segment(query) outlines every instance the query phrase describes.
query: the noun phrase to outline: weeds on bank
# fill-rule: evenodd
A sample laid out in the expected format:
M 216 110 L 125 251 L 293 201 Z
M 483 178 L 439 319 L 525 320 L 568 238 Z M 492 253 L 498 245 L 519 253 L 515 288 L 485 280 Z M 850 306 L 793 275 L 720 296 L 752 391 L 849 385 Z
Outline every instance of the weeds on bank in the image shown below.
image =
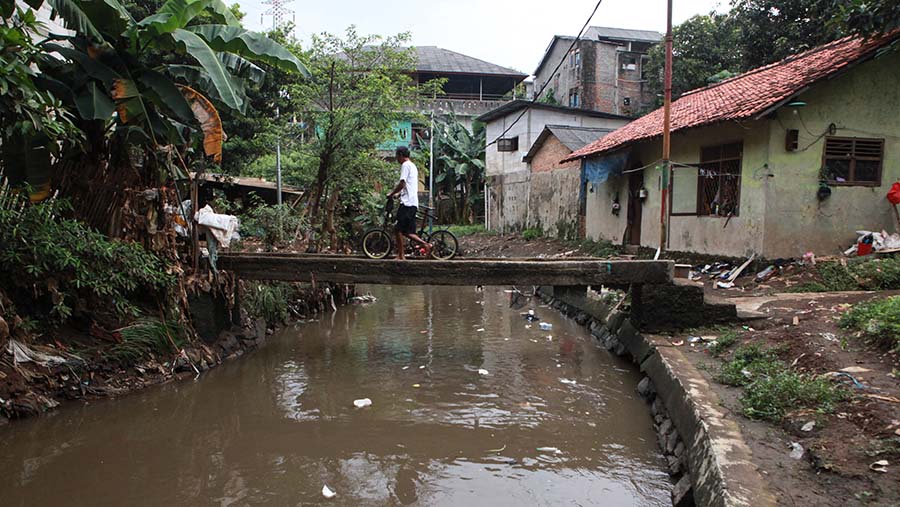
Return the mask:
M 893 296 L 885 299 L 872 301 L 855 305 L 851 310 L 842 315 L 840 323 L 841 328 L 857 332 L 858 336 L 869 342 L 885 348 L 900 352 L 900 296 Z
M 112 357 L 120 361 L 132 363 L 155 354 L 161 354 L 177 352 L 186 341 L 186 334 L 184 329 L 176 323 L 169 322 L 165 323 L 153 318 L 143 318 L 119 330 L 123 342 L 114 346 L 110 353 Z
M 733 352 L 732 358 L 723 364 L 716 376 L 717 381 L 728 385 L 745 387 L 740 399 L 744 415 L 751 418 L 779 422 L 787 411 L 799 408 L 812 408 L 824 412 L 832 411 L 836 403 L 844 399 L 847 395 L 846 391 L 832 383 L 827 379 L 791 371 L 788 365 L 777 358 L 775 349 L 765 349 L 756 344 L 741 346 Z
M 588 239 L 566 242 L 567 246 L 580 249 L 583 254 L 591 257 L 606 258 L 618 255 L 620 252 L 619 248 L 609 241 L 596 241 Z
M 288 302 L 293 290 L 290 284 L 279 282 L 273 283 L 256 283 L 248 285 L 243 302 L 250 317 L 263 319 L 270 325 L 286 321 L 289 316 Z
M 740 334 L 733 330 L 729 330 L 721 333 L 714 343 L 708 348 L 713 355 L 718 356 L 727 351 L 737 343 Z

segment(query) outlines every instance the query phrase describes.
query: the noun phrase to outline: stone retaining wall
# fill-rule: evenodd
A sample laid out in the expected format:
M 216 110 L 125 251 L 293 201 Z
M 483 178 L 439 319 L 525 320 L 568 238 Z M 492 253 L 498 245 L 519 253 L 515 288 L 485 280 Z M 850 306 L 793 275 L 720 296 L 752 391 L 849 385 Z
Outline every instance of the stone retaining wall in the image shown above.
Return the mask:
M 632 323 L 628 314 L 587 297 L 581 292 L 542 287 L 539 293 L 544 301 L 582 325 L 588 325 L 592 335 L 600 345 L 616 355 L 630 357 L 646 376 L 638 385 L 639 393 L 650 403 L 660 448 L 665 456 L 670 474 L 676 482 L 672 494 L 673 504 L 679 507 L 693 505 L 717 507 L 747 506 L 762 507 L 776 505 L 775 498 L 768 490 L 761 475 L 752 463 L 750 449 L 744 441 L 736 423 L 730 420 L 720 408 L 719 401 L 702 376 L 680 351 L 661 336 L 642 335 Z

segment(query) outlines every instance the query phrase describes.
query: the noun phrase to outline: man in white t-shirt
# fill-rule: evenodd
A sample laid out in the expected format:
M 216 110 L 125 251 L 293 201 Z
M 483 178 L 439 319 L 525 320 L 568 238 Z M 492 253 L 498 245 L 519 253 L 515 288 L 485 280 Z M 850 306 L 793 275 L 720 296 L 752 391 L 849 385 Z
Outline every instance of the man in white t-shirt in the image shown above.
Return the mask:
M 416 233 L 417 220 L 416 216 L 418 204 L 418 173 L 417 168 L 410 158 L 409 148 L 401 146 L 396 149 L 395 153 L 397 160 L 401 165 L 401 177 L 399 182 L 388 196 L 389 198 L 400 197 L 400 205 L 396 215 L 395 233 L 397 249 L 397 259 L 401 260 L 405 259 L 403 236 L 405 236 L 427 250 L 425 254 L 430 256 L 433 246 L 421 239 Z

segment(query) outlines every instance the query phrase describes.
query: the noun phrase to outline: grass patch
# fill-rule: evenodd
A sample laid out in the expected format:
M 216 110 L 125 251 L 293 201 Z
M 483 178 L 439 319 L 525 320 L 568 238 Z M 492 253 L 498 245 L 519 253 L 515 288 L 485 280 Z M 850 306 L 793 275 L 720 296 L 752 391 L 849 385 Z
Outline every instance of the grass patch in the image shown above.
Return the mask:
M 824 413 L 832 412 L 836 403 L 846 398 L 847 394 L 842 388 L 837 387 L 827 379 L 786 371 L 782 371 L 771 375 L 763 377 L 747 386 L 740 399 L 744 413 L 747 417 L 766 420 L 779 423 L 787 411 L 799 408 L 813 408 Z
M 715 378 L 720 383 L 733 386 L 747 386 L 761 376 L 768 375 L 787 369 L 786 364 L 779 360 L 772 349 L 764 349 L 757 344 L 751 344 L 740 347 L 734 351 L 732 358 L 723 364 Z
M 186 333 L 180 325 L 170 322 L 164 323 L 159 320 L 151 318 L 143 318 L 119 330 L 122 338 L 122 343 L 117 344 L 112 348 L 110 355 L 120 361 L 131 364 L 143 358 L 147 358 L 155 354 L 174 353 L 186 342 Z
M 542 228 L 528 228 L 522 231 L 522 235 L 523 239 L 527 241 L 531 241 L 543 237 L 544 233 Z
M 447 229 L 458 238 L 459 238 L 476 234 L 482 234 L 493 235 L 497 234 L 496 231 L 492 231 L 486 230 L 483 224 L 473 224 L 471 225 L 450 225 Z
M 740 347 L 734 351 L 732 358 L 721 366 L 715 377 L 718 382 L 729 385 L 745 387 L 740 399 L 744 415 L 750 418 L 779 422 L 787 411 L 799 408 L 813 408 L 822 412 L 832 412 L 835 404 L 846 397 L 846 391 L 823 378 L 792 372 L 786 363 L 778 359 L 775 349 L 765 349 L 755 344 Z
M 790 288 L 788 292 L 830 292 L 864 290 L 895 290 L 900 289 L 900 258 L 891 257 L 885 258 L 877 258 L 873 258 L 849 263 L 845 265 L 839 262 L 820 262 L 815 269 L 818 281 L 804 283 Z
M 895 351 L 900 352 L 900 297 L 895 296 L 884 299 L 857 304 L 849 311 L 842 315 L 840 322 L 841 327 L 848 330 L 855 331 L 866 341 Z
M 738 342 L 739 334 L 733 330 L 727 330 L 729 331 L 722 332 L 713 345 L 709 347 L 709 349 L 713 355 L 718 356 L 728 350 Z

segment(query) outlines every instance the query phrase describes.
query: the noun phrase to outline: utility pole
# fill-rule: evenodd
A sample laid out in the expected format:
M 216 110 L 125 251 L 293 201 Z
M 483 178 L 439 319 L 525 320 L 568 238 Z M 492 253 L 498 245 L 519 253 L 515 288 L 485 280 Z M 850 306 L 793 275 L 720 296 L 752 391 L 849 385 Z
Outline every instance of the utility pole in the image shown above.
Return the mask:
M 435 129 L 434 116 L 434 106 L 432 102 L 431 123 L 429 139 L 429 207 L 434 210 L 434 199 L 433 193 L 434 185 L 433 186 L 434 178 L 434 150 L 433 152 L 434 144 Z M 430 215 L 434 215 L 434 211 L 429 214 L 429 234 L 432 234 L 433 230 L 433 219 Z
M 665 251 L 668 237 L 668 218 L 669 214 L 668 205 L 671 168 L 671 117 L 673 57 L 672 10 L 674 0 L 668 0 L 667 21 L 667 29 L 665 43 L 664 103 L 663 147 L 661 188 L 661 197 L 660 238 L 659 247 L 660 251 Z
M 276 123 L 279 129 L 276 142 L 276 178 L 277 200 L 278 205 L 282 205 L 282 178 L 281 155 L 281 129 L 278 121 L 280 118 L 280 107 L 276 105 Z
M 272 30 L 276 30 L 285 24 L 287 16 L 290 13 L 292 22 L 295 21 L 295 14 L 293 10 L 287 8 L 286 5 L 293 2 L 293 0 L 266 0 L 262 2 L 265 5 L 270 5 L 271 7 L 261 14 L 261 24 L 264 16 L 272 16 Z

